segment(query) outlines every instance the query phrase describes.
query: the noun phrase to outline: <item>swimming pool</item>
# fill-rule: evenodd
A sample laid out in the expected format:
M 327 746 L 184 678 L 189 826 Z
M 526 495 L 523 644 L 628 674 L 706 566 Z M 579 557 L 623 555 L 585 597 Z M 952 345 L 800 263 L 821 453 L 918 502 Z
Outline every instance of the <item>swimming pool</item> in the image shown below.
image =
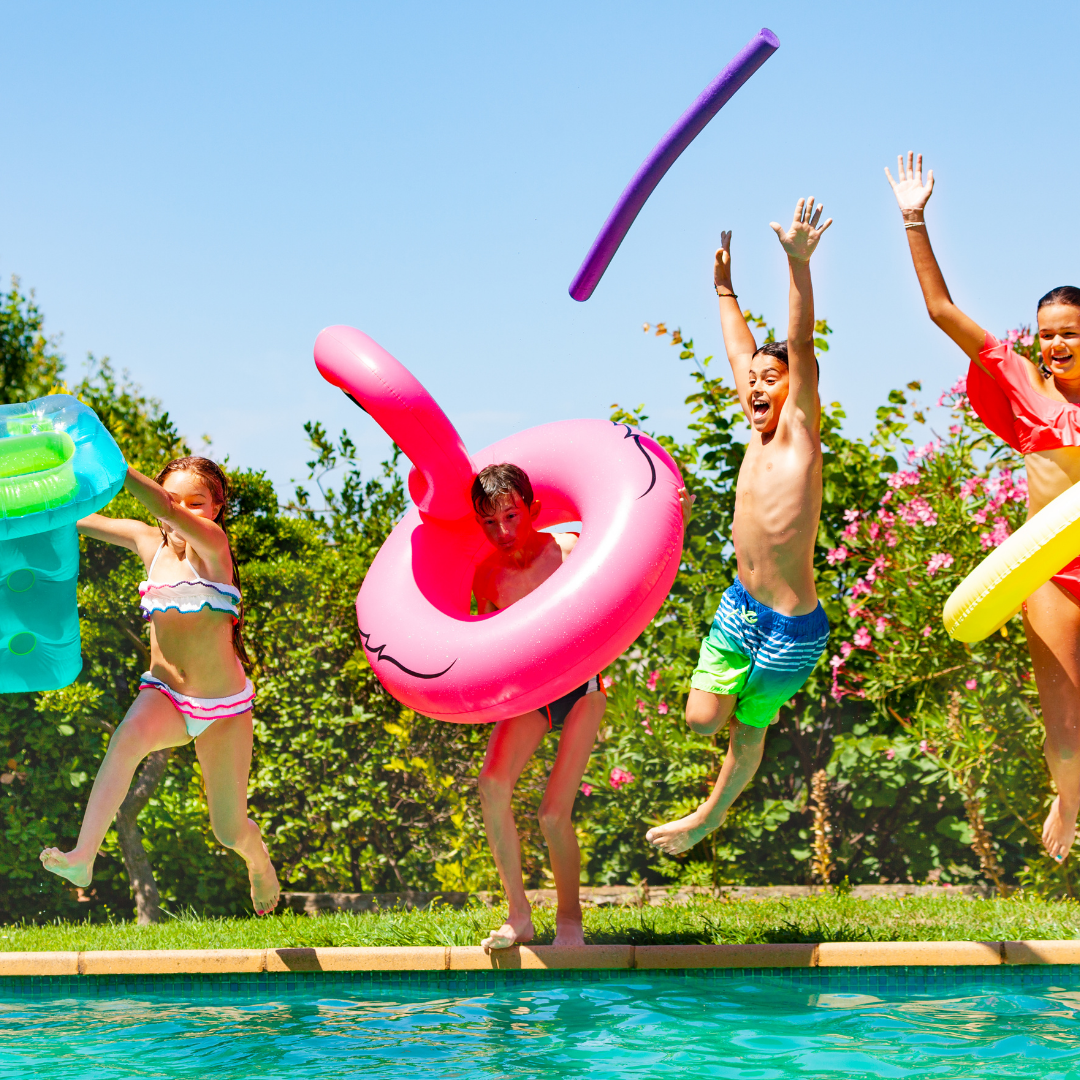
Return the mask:
M 364 972 L 194 976 L 115 976 L 0 979 L 0 1077 L 69 1076 L 85 1080 L 201 1077 L 216 1080 L 316 1077 L 414 1078 L 699 1077 L 780 1080 L 790 1077 L 1080 1078 L 1080 965 L 1063 967 L 758 969 L 675 972 Z

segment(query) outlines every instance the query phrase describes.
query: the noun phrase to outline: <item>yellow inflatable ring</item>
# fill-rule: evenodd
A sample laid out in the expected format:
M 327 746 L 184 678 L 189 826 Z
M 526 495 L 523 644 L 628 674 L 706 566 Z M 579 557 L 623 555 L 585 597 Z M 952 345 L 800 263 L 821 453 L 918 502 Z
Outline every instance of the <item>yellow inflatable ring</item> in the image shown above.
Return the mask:
M 946 630 L 955 639 L 966 642 L 981 641 L 999 629 L 1019 612 L 1024 600 L 1080 554 L 1080 484 L 1076 484 L 1050 502 L 985 558 L 956 588 L 945 604 L 943 618 Z

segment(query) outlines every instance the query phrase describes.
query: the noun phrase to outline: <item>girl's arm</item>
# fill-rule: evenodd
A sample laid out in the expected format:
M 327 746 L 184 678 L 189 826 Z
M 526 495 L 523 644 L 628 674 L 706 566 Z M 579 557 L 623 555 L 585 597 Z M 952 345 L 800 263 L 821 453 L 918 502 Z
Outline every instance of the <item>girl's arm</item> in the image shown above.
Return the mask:
M 737 391 L 744 410 L 748 392 L 748 373 L 751 359 L 757 347 L 755 339 L 747 324 L 732 285 L 730 247 L 731 231 L 721 231 L 721 248 L 716 251 L 714 265 L 714 286 L 718 295 L 722 330 L 726 352 L 731 366 Z
M 78 532 L 82 535 L 127 548 L 143 556 L 143 549 L 150 545 L 156 548 L 160 543 L 161 537 L 157 529 L 143 522 L 131 519 L 111 518 L 95 513 L 80 520 L 77 524 Z
M 928 312 L 933 322 L 941 328 L 976 364 L 987 333 L 954 304 L 931 246 L 924 219 L 925 206 L 932 192 L 934 184 L 932 169 L 928 172 L 926 185 L 922 179 L 922 154 L 913 162 L 914 154 L 909 152 L 906 168 L 902 155 L 898 157 L 898 180 L 894 181 L 887 167 L 885 171 L 903 216 L 911 254 Z
M 231 580 L 232 559 L 227 536 L 222 528 L 210 519 L 192 513 L 155 481 L 129 467 L 125 485 L 126 490 L 141 502 L 151 514 L 169 525 L 194 551 L 218 580 Z

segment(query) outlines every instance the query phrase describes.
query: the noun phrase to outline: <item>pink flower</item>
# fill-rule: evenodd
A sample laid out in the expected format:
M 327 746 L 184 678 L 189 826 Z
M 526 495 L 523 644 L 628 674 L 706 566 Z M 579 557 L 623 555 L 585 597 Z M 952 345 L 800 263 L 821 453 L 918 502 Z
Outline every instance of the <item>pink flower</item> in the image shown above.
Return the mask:
M 604 687 L 610 689 L 613 685 L 614 681 L 612 676 L 603 676 L 603 683 Z
M 879 616 L 876 621 L 875 626 L 875 633 L 882 634 L 888 629 L 888 616 Z
M 928 753 L 928 745 L 927 740 L 924 739 L 919 742 L 919 748 L 920 752 L 924 753 Z
M 862 595 L 870 595 L 873 591 L 863 578 L 859 578 L 852 587 L 851 592 L 852 599 L 855 599 Z
M 949 433 L 954 436 L 959 434 L 962 430 L 962 426 L 958 424 L 954 424 L 949 426 Z
M 926 570 L 927 576 L 932 577 L 940 569 L 946 569 L 953 564 L 954 558 L 952 554 L 939 552 L 932 555 L 926 565 Z
M 657 670 L 650 673 L 646 684 L 647 688 L 650 692 L 655 691 L 658 680 L 661 672 Z
M 641 721 L 641 726 L 645 729 L 646 733 L 650 736 L 654 734 L 651 728 L 648 717 L 647 717 Z
M 894 492 L 890 490 L 886 492 L 879 502 L 879 506 L 884 506 L 890 502 L 893 498 Z
M 844 520 L 848 522 L 852 522 L 857 521 L 860 517 L 860 511 L 856 509 L 846 509 L 843 514 Z
M 1029 348 L 1034 342 L 1034 336 L 1029 332 L 1020 336 L 1019 341 L 1020 345 L 1025 348 Z
M 880 573 L 886 568 L 887 562 L 885 556 L 879 556 L 872 564 L 867 573 L 866 580 L 872 583 L 876 581 Z
M 839 655 L 834 654 L 830 660 L 830 665 L 834 671 L 834 686 L 835 684 L 835 673 L 838 668 L 841 667 L 844 661 L 842 657 Z
M 857 536 L 859 529 L 859 525 L 857 522 L 853 522 L 843 530 L 841 535 L 846 539 L 852 539 Z
M 966 499 L 976 493 L 983 482 L 982 478 L 976 476 L 966 479 L 961 485 L 959 494 L 961 499 Z
M 617 767 L 612 769 L 609 777 L 609 781 L 613 789 L 618 790 L 620 786 L 627 785 L 634 782 L 634 776 L 628 772 Z
M 877 515 L 881 522 L 887 527 L 893 525 L 896 519 L 896 515 L 891 512 L 884 509 L 879 509 Z
M 863 627 L 859 627 L 854 634 L 853 640 L 856 647 L 863 648 L 869 648 L 871 645 L 871 635 L 867 628 Z
M 666 715 L 669 711 L 669 707 L 666 701 L 660 701 L 657 707 L 657 710 L 660 715 Z
M 1008 524 L 1007 519 L 999 516 L 994 518 L 994 528 L 989 532 L 984 532 L 980 534 L 980 543 L 983 548 L 987 549 L 998 546 L 1010 535 L 1010 530 Z
M 1016 329 L 1012 329 L 1007 332 L 1004 339 L 1004 342 L 1011 346 L 1019 340 L 1021 336 L 1020 331 Z
M 924 459 L 928 459 L 934 456 L 940 448 L 941 443 L 940 439 L 929 442 L 921 447 L 914 449 L 908 451 L 908 459 L 909 463 L 916 463 Z
M 843 658 L 845 660 L 849 657 L 854 647 L 851 642 L 841 642 L 840 647 L 840 651 Z
M 868 530 L 870 539 L 872 540 L 876 540 L 879 534 L 881 526 L 876 522 L 872 522 L 869 526 Z
M 897 489 L 907 486 L 915 486 L 919 483 L 920 477 L 918 471 L 899 471 L 890 475 L 887 480 L 888 488 Z
M 965 685 L 966 689 L 971 690 L 975 690 L 977 686 L 977 681 L 974 677 L 965 681 Z
M 839 564 L 848 558 L 848 551 L 844 545 L 836 548 L 831 549 L 827 552 L 826 559 L 830 566 Z
M 586 782 L 582 782 L 580 789 L 582 794 L 587 797 L 591 795 L 593 790 L 592 786 Z
M 898 539 L 895 533 L 891 530 L 888 530 L 885 535 L 886 546 L 889 548 L 893 548 L 897 545 Z
M 930 527 L 937 524 L 938 516 L 926 499 L 920 496 L 913 499 L 899 508 L 898 514 L 905 523 L 909 525 L 921 524 Z
M 927 638 L 931 636 L 933 632 L 931 626 L 927 625 L 922 629 L 921 633 L 924 638 Z
M 643 714 L 648 710 L 648 704 L 641 699 L 636 699 L 636 706 L 638 712 Z
M 891 748 L 886 749 L 885 754 L 887 760 L 894 760 L 896 752 L 895 749 L 890 747 Z

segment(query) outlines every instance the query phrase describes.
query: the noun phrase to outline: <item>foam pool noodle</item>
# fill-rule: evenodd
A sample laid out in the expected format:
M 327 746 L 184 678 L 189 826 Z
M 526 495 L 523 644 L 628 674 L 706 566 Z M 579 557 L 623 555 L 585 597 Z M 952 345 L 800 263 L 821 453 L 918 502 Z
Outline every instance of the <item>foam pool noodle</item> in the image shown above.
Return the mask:
M 117 493 L 125 480 L 127 465 L 117 445 L 91 408 L 69 395 L 55 394 L 28 402 L 0 406 L 0 693 L 54 690 L 72 683 L 82 669 L 82 656 L 76 590 L 79 567 L 77 520 L 104 507 Z

